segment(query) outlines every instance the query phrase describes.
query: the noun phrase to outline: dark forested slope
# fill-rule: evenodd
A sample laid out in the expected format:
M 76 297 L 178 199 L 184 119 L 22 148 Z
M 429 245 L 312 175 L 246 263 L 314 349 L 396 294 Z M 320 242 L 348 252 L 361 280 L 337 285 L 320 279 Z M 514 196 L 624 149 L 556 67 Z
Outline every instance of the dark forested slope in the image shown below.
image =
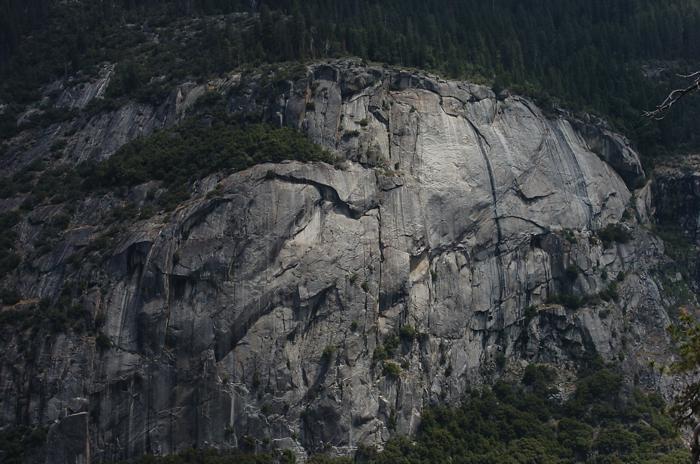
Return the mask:
M 490 1 L 384 0 L 269 0 L 260 2 L 243 0 L 182 0 L 171 2 L 148 0 L 109 0 L 63 4 L 42 0 L 23 1 L 5 0 L 0 55 L 0 103 L 18 104 L 34 98 L 38 86 L 71 71 L 86 69 L 103 60 L 119 62 L 123 78 L 113 86 L 112 95 L 139 92 L 141 98 L 158 99 L 161 79 L 154 83 L 153 78 L 205 77 L 249 64 L 354 55 L 375 61 L 436 70 L 451 77 L 466 77 L 536 96 L 542 105 L 559 104 L 602 114 L 637 142 L 646 157 L 672 150 L 696 148 L 699 142 L 695 122 L 700 114 L 698 99 L 691 100 L 662 123 L 652 123 L 640 117 L 643 110 L 654 106 L 675 80 L 675 72 L 692 68 L 700 59 L 700 3 L 696 0 L 598 0 L 582 2 L 577 0 Z M 21 107 L 10 105 L 12 111 L 4 111 L 5 129 Z M 214 16 L 239 12 L 253 15 Z M 29 39 L 19 39 L 30 31 Z M 202 20 L 184 21 L 195 16 Z

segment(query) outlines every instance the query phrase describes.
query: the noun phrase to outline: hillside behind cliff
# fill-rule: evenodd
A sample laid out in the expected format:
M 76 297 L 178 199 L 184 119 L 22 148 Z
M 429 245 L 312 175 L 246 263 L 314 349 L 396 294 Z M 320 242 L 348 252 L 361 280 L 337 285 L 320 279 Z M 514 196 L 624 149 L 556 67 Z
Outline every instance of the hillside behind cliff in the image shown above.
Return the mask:
M 38 99 L 41 87 L 58 78 L 76 74 L 95 76 L 103 62 L 118 63 L 117 75 L 108 92 L 110 98 L 125 96 L 148 102 L 161 102 L 172 85 L 187 79 L 207 79 L 245 65 L 357 56 L 373 61 L 432 70 L 449 77 L 492 84 L 499 90 L 509 88 L 536 98 L 544 108 L 561 106 L 600 114 L 635 141 L 645 158 L 700 148 L 696 127 L 699 100 L 694 98 L 661 121 L 649 121 L 641 116 L 683 81 L 677 76 L 697 70 L 700 59 L 700 6 L 695 0 L 599 0 L 583 2 L 576 0 L 537 0 L 526 6 L 515 0 L 462 0 L 451 3 L 437 0 L 358 0 L 354 1 L 228 0 L 113 0 L 60 2 L 55 0 L 6 0 L 0 25 L 0 104 L 6 107 L 0 118 L 0 136 L 14 132 L 14 122 L 27 104 Z
M 697 260 L 697 169 L 694 156 L 667 157 L 642 165 L 639 140 L 631 141 L 597 115 L 538 103 L 507 89 L 359 59 L 316 59 L 298 63 L 234 65 L 209 55 L 232 48 L 192 46 L 225 31 L 256 31 L 263 12 L 116 26 L 100 52 L 121 43 L 130 55 L 79 55 L 92 65 L 26 79 L 24 91 L 5 91 L 0 212 L 0 346 L 0 429 L 26 445 L 25 459 L 40 462 L 112 461 L 178 453 L 192 448 L 275 455 L 271 459 L 364 453 L 377 462 L 392 462 L 398 452 L 418 460 L 422 449 L 401 441 L 402 435 L 434 440 L 448 433 L 437 426 L 463 419 L 441 405 L 492 409 L 533 424 L 533 405 L 543 405 L 539 431 L 493 437 L 501 455 L 528 448 L 525 438 L 555 441 L 546 455 L 573 462 L 610 454 L 632 463 L 677 458 L 678 438 L 662 409 L 681 383 L 664 368 L 673 360 L 673 344 L 667 332 L 682 305 L 694 305 L 700 284 Z M 570 428 L 585 437 L 578 448 L 565 441 L 569 415 L 582 419 Z M 624 426 L 655 444 L 642 450 L 641 439 L 620 433 Z M 473 442 L 453 441 L 452 454 Z M 372 457 L 368 450 L 386 446 L 386 454 Z M 271 14 L 281 25 L 295 18 Z M 601 444 L 600 435 L 616 437 Z

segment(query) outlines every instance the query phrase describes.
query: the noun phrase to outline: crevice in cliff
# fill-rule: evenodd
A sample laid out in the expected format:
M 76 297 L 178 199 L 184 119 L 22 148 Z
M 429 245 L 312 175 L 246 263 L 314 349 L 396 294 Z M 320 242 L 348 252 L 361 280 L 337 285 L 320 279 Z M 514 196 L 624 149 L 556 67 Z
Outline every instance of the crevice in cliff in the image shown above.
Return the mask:
M 377 214 L 378 248 L 380 256 L 379 260 L 378 285 L 378 290 L 377 299 L 379 303 L 379 310 L 381 313 L 382 305 L 382 288 L 384 268 L 384 263 L 385 259 L 384 254 L 384 246 L 382 234 L 381 208 L 378 208 Z
M 221 204 L 229 202 L 230 200 L 224 197 L 214 197 L 198 207 L 183 221 L 179 231 L 182 238 L 187 239 L 191 230 L 195 227 L 200 224 Z
M 377 184 L 380 191 L 383 192 L 390 192 L 404 186 L 404 184 L 393 183 L 391 186 L 382 185 L 381 186 L 379 182 Z
M 335 211 L 351 219 L 357 220 L 361 218 L 369 209 L 363 210 L 357 208 L 351 204 L 341 199 L 337 191 L 332 187 L 328 185 L 309 179 L 298 178 L 290 175 L 284 175 L 276 173 L 273 171 L 267 171 L 266 179 L 274 179 L 294 184 L 305 185 L 309 185 L 315 187 L 323 200 L 330 202 L 334 205 Z
M 502 232 L 498 218 L 499 217 L 497 203 L 498 200 L 494 173 L 485 145 L 490 148 L 488 142 L 483 135 L 473 123 L 468 118 L 464 118 L 469 124 L 473 132 L 486 167 L 489 180 L 493 203 L 494 220 L 496 225 L 497 233 L 496 253 L 498 256 L 498 251 L 502 238 Z
M 375 105 L 369 105 L 368 110 L 375 118 L 377 120 L 385 126 L 387 138 L 388 160 L 390 163 L 393 162 L 391 154 L 392 137 L 391 134 L 391 114 L 389 111 L 389 116 L 385 117 L 382 113 L 381 109 Z
M 374 105 L 369 105 L 368 107 L 368 111 L 382 124 L 387 128 L 387 132 L 389 129 L 389 120 L 382 114 L 380 109 L 378 106 Z
M 597 219 L 603 216 L 603 214 L 608 206 L 608 202 L 609 202 L 611 198 L 613 198 L 617 197 L 617 192 L 612 191 L 614 192 L 608 192 L 607 194 L 601 203 L 600 208 L 598 211 L 594 212 L 592 218 Z M 617 220 L 620 220 L 620 217 L 616 217 Z
M 502 312 L 500 310 L 505 290 L 505 278 L 503 270 L 503 264 L 501 255 L 503 239 L 503 235 L 500 222 L 500 216 L 498 210 L 498 197 L 494 172 L 488 154 L 487 147 L 490 148 L 487 140 L 472 121 L 465 117 L 466 120 L 472 129 L 487 170 L 493 202 L 493 219 L 495 223 L 496 231 L 496 241 L 494 253 L 497 261 L 497 266 L 498 284 L 499 290 L 496 305 L 499 310 L 499 316 L 503 317 Z
M 555 192 L 550 192 L 545 194 L 528 196 L 522 191 L 521 186 L 515 185 L 508 190 L 513 191 L 522 202 L 527 205 L 531 205 L 549 197 L 555 195 Z
M 413 148 L 412 153 L 413 155 L 411 163 L 411 169 L 410 174 L 415 176 L 414 166 L 418 169 L 417 163 L 422 163 L 422 159 L 418 156 L 418 143 L 419 135 L 421 132 L 421 121 L 419 116 L 416 120 L 416 129 L 415 136 L 413 142 Z
M 283 267 L 272 275 L 276 279 L 287 273 L 289 271 L 298 267 L 299 263 L 295 262 Z
M 335 296 L 338 291 L 335 283 L 332 284 L 325 288 L 324 288 L 314 295 L 310 297 L 305 301 L 308 311 L 305 330 L 308 334 L 313 325 L 326 318 L 328 314 L 323 314 L 319 315 L 318 311 L 323 304 L 328 301 L 329 294 Z M 336 300 L 335 303 L 340 304 L 340 300 Z
M 550 232 L 549 228 L 540 224 L 533 220 L 519 216 L 515 215 L 503 215 L 498 217 L 499 221 L 501 219 L 516 219 L 533 225 L 539 228 L 544 232 Z
M 443 98 L 446 97 L 455 99 L 461 103 L 466 106 L 469 103 L 475 103 L 484 100 L 478 98 L 467 89 L 465 89 L 459 86 L 457 87 L 467 92 L 471 95 L 469 100 L 465 101 L 453 94 L 447 95 L 443 95 L 440 91 L 438 87 L 438 89 L 427 86 L 415 86 L 413 87 L 409 85 L 407 88 L 413 88 L 419 90 L 423 90 L 432 93 L 436 95 L 440 98 L 440 106 L 442 107 Z
M 536 120 L 541 121 L 541 116 L 536 113 L 532 108 L 530 104 L 530 102 L 523 98 L 517 96 L 511 97 L 516 101 L 520 103 L 534 116 Z

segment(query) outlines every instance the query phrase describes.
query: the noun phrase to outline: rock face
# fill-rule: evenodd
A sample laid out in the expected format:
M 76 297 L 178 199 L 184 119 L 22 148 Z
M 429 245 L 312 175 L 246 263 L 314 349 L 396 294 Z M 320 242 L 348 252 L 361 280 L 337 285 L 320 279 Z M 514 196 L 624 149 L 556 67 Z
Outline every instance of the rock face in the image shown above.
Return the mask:
M 89 417 L 87 412 L 83 412 L 65 417 L 51 426 L 47 440 L 47 451 L 46 462 L 61 464 L 87 464 L 91 462 L 90 455 L 89 426 Z
M 82 201 L 55 251 L 5 278 L 19 285 L 24 299 L 55 298 L 65 281 L 86 282 L 79 296 L 82 307 L 100 321 L 112 346 L 97 349 L 94 337 L 68 332 L 36 339 L 28 362 L 24 334 L 12 333 L 2 339 L 0 424 L 59 422 L 52 436 L 70 432 L 59 421 L 88 421 L 89 447 L 77 447 L 97 459 L 120 459 L 148 452 L 165 454 L 191 447 L 292 448 L 301 457 L 321 449 L 347 455 L 360 444 L 380 445 L 394 433 L 413 433 L 427 404 L 458 401 L 467 388 L 518 375 L 529 362 L 555 365 L 564 385 L 580 365 L 595 357 L 620 364 L 630 381 L 668 393 L 672 382 L 649 365 L 668 360 L 670 343 L 664 329 L 670 322 L 666 308 L 674 304 L 657 272 L 667 261 L 663 243 L 642 225 L 653 214 L 629 191 L 644 175 L 636 155 L 623 138 L 579 121 L 546 117 L 531 101 L 514 96 L 499 100 L 488 88 L 350 62 L 320 63 L 264 99 L 258 81 L 232 76 L 209 86 L 228 91 L 227 109 L 297 128 L 345 160 L 337 165 L 290 163 L 260 165 L 229 176 L 214 175 L 195 185 L 193 197 L 171 213 L 135 222 L 118 234 L 118 244 L 101 263 L 70 267 L 71 257 L 105 227 L 95 222 L 95 212 L 111 206 L 109 196 Z M 131 137 L 180 120 L 189 95 L 203 95 L 202 87 L 188 86 L 160 109 L 129 106 L 87 120 L 69 141 L 64 162 L 106 157 Z M 36 158 L 64 128 L 55 127 L 37 136 Z M 624 233 L 625 241 L 605 238 L 611 224 Z M 17 150 L 8 155 L 10 167 L 26 161 Z M 28 221 L 17 226 L 27 238 L 37 226 Z M 51 208 L 36 215 L 52 216 Z
M 588 115 L 584 121 L 567 115 L 573 126 L 585 141 L 588 148 L 616 170 L 631 190 L 643 185 L 645 178 L 645 174 L 638 156 L 630 146 L 629 140 L 622 136 L 611 131 L 604 122 Z
M 700 263 L 698 251 L 700 244 L 700 155 L 690 155 L 682 158 L 673 159 L 663 162 L 656 168 L 654 177 L 649 186 L 648 202 L 653 216 L 658 227 L 676 249 L 672 250 L 677 255 L 681 264 L 681 270 L 694 294 L 700 292 Z
M 700 195 L 700 155 L 693 155 L 663 163 L 656 169 L 654 181 L 651 183 L 654 214 L 660 224 L 667 224 L 681 231 L 691 242 L 700 244 L 700 203 L 698 199 Z

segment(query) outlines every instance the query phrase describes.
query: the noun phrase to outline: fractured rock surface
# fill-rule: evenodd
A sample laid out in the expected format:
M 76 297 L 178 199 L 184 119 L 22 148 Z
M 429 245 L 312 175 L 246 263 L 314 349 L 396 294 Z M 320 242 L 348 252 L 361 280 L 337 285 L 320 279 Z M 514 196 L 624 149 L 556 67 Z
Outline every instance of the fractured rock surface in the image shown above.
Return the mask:
M 291 162 L 261 165 L 227 176 L 215 175 L 201 181 L 193 197 L 173 212 L 130 224 L 107 260 L 85 277 L 95 284 L 82 303 L 88 311 L 105 319 L 103 331 L 113 346 L 102 351 L 95 347 L 94 337 L 60 334 L 37 344 L 33 363 L 25 363 L 17 335 L 1 341 L 5 357 L 0 369 L 0 422 L 44 424 L 89 412 L 89 453 L 97 459 L 119 459 L 148 452 L 166 454 L 192 447 L 279 447 L 292 449 L 300 456 L 327 448 L 346 455 L 361 443 L 381 445 L 391 434 L 415 432 L 423 407 L 436 402 L 457 402 L 467 388 L 518 375 L 528 363 L 551 363 L 570 379 L 578 366 L 595 356 L 621 364 L 630 381 L 668 393 L 672 384 L 649 365 L 669 359 L 667 298 L 656 270 L 665 260 L 663 243 L 643 226 L 652 213 L 630 192 L 644 175 L 638 157 L 623 138 L 562 116 L 548 117 L 530 101 L 514 96 L 499 99 L 486 87 L 343 61 L 311 65 L 308 76 L 291 82 L 281 94 L 260 100 L 255 87 L 241 89 L 237 75 L 217 83 L 221 89 L 238 88 L 228 99 L 229 110 L 261 115 L 264 120 L 297 128 L 345 160 L 337 165 Z M 188 94 L 202 95 L 201 88 L 184 86 L 173 101 L 160 108 L 129 106 L 94 118 L 68 142 L 69 160 L 102 159 L 136 135 L 178 122 Z M 23 294 L 50 297 L 71 274 L 65 264 L 97 229 L 77 226 L 64 235 L 61 247 L 40 265 L 20 269 Z M 618 224 L 632 238 L 626 243 L 609 243 L 598 238 L 609 224 Z M 85 220 L 109 203 L 90 197 L 77 207 L 76 217 Z M 576 309 L 559 304 L 562 295 L 587 296 Z M 400 365 L 399 376 L 385 374 L 384 362 Z M 615 285 L 615 298 L 594 298 Z M 393 343 L 386 360 L 377 357 Z

